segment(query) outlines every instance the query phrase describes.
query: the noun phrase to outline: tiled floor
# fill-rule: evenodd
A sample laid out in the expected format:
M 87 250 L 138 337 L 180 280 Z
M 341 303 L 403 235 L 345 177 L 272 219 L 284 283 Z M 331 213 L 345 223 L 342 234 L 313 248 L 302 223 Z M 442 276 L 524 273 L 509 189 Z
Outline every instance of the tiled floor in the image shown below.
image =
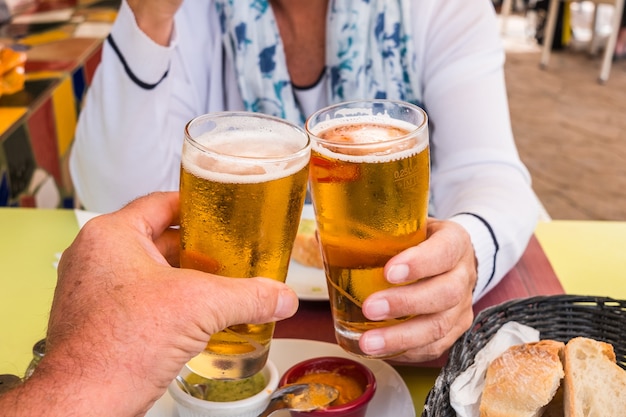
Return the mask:
M 539 69 L 540 52 L 531 44 L 522 42 L 514 23 L 507 28 L 507 60 L 505 68 L 513 128 L 521 156 L 533 176 L 533 187 L 550 216 L 555 219 L 600 220 L 626 220 L 626 61 L 614 62 L 609 80 L 604 86 L 597 83 L 600 65 L 600 57 L 590 58 L 586 53 L 571 49 L 552 53 L 548 70 Z

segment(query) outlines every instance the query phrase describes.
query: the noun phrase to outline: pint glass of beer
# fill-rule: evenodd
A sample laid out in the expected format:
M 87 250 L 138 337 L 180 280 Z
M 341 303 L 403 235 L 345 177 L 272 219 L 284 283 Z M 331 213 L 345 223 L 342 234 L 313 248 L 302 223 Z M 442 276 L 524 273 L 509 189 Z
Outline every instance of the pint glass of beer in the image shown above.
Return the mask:
M 293 243 L 296 236 L 307 187 L 310 153 L 310 144 L 307 132 L 283 120 L 261 114 L 245 112 L 225 112 L 198 116 L 186 125 L 182 155 L 180 189 L 181 267 L 195 269 L 232 278 L 266 277 L 285 282 Z M 220 379 L 236 379 L 248 377 L 260 371 L 266 363 L 275 323 L 260 324 L 238 324 L 213 335 L 204 351 L 188 363 L 188 367 L 194 372 L 207 378 Z
M 367 320 L 362 312 L 362 303 L 371 293 L 391 287 L 383 275 L 383 268 L 389 259 L 400 252 L 423 241 L 426 237 L 430 170 L 428 125 L 426 113 L 418 107 L 408 103 L 385 100 L 370 100 L 340 103 L 323 109 L 310 116 L 305 125 L 312 142 L 310 181 L 312 202 L 315 210 L 337 342 L 347 351 L 361 356 L 368 357 L 359 347 L 360 336 L 367 330 L 392 325 L 409 317 L 383 321 Z

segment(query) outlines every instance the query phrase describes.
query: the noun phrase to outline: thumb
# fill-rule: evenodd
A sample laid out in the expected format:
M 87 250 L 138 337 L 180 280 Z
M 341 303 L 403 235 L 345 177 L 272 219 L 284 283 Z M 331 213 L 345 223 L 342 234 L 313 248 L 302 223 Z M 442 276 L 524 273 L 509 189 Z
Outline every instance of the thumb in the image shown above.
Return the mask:
M 203 300 L 202 310 L 209 312 L 202 315 L 204 319 L 203 328 L 210 333 L 216 332 L 232 325 L 244 323 L 263 323 L 281 320 L 292 316 L 298 309 L 298 297 L 290 287 L 283 283 L 267 278 L 228 278 L 217 276 L 211 276 L 208 280 L 206 274 L 200 273 L 204 276 L 202 280 L 196 281 L 199 285 L 195 286 L 193 300 Z

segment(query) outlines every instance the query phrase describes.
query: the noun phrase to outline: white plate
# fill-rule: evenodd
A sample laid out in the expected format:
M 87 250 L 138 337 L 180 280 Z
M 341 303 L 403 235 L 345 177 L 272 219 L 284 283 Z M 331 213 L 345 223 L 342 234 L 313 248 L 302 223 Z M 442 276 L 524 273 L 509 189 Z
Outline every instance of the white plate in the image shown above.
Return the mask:
M 286 282 L 296 293 L 301 300 L 310 301 L 320 301 L 329 300 L 329 296 L 326 282 L 325 273 L 323 269 L 308 267 L 292 260 L 290 264 Z
M 305 266 L 291 259 L 289 267 L 286 283 L 293 289 L 301 300 L 310 301 L 321 301 L 328 300 L 329 298 L 324 269 L 322 269 Z M 314 211 L 311 204 L 304 204 L 301 218 L 306 219 L 315 219 Z
M 324 342 L 296 339 L 273 339 L 269 357 L 276 365 L 281 376 L 290 367 L 296 363 L 310 358 L 322 356 L 339 356 L 354 359 L 367 365 L 375 374 L 377 383 L 377 389 L 365 417 L 379 417 L 383 416 L 404 417 L 415 417 L 415 410 L 409 390 L 399 374 L 388 364 L 381 360 L 371 360 L 363 359 L 350 355 L 337 345 Z M 167 391 L 147 413 L 146 417 L 178 417 L 174 402 Z M 289 412 L 279 411 L 272 416 L 283 417 L 289 416 Z

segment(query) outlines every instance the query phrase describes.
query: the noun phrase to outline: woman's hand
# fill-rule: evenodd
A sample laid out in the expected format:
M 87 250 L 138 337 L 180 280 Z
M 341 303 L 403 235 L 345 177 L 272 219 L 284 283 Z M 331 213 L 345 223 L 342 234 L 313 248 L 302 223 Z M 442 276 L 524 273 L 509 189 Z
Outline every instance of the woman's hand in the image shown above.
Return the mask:
M 363 305 L 363 311 L 366 317 L 372 320 L 381 320 L 406 316 L 415 316 L 403 323 L 385 328 L 367 331 L 361 338 L 360 348 L 371 355 L 391 354 L 395 352 L 406 352 L 393 360 L 412 362 L 422 362 L 438 358 L 469 328 L 473 320 L 472 297 L 477 277 L 477 269 L 473 248 L 468 233 L 459 225 L 453 222 L 429 219 L 427 239 L 417 246 L 406 250 L 389 260 L 385 268 L 385 277 L 390 282 L 404 285 L 375 293 L 366 299 Z

